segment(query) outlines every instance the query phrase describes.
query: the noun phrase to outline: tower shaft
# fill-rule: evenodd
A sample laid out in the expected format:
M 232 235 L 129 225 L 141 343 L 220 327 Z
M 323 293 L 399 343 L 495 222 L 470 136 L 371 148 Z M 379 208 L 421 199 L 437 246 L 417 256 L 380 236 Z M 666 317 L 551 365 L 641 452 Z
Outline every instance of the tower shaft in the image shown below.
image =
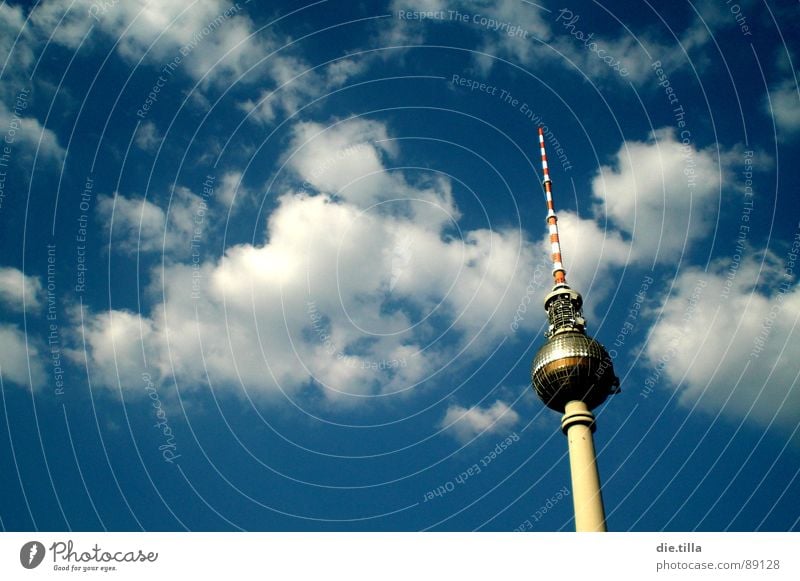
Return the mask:
M 583 401 L 572 401 L 566 404 L 565 413 L 562 419 L 562 428 L 568 440 L 572 491 L 576 532 L 603 532 L 607 531 L 601 490 L 593 439 L 593 432 L 595 428 L 594 416 Z

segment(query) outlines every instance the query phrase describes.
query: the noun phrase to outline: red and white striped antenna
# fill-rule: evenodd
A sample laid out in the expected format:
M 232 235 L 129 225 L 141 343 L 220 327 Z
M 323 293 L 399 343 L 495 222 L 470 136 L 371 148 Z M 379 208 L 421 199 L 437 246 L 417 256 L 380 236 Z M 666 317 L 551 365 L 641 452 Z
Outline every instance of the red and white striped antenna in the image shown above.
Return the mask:
M 545 147 L 544 133 L 541 127 L 538 130 L 542 164 L 544 178 L 543 183 L 545 191 L 548 211 L 547 216 L 547 221 L 549 229 L 553 267 L 554 286 L 566 285 L 566 273 L 562 261 L 561 250 L 558 231 L 557 218 L 554 207 L 552 192 L 552 188 Z

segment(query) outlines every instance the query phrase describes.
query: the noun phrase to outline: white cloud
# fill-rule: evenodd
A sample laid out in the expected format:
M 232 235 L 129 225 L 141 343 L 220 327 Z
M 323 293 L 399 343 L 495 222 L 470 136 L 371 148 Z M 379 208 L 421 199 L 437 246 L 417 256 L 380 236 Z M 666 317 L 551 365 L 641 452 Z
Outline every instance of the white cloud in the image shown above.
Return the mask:
M 663 311 L 653 327 L 644 351 L 652 368 L 644 389 L 672 388 L 677 391 L 681 405 L 699 408 L 709 414 L 720 412 L 725 416 L 747 419 L 766 426 L 775 416 L 778 422 L 793 427 L 800 419 L 800 390 L 797 383 L 800 372 L 800 342 L 797 337 L 800 308 L 800 290 L 794 280 L 786 276 L 783 264 L 771 253 L 761 263 L 760 257 L 750 254 L 740 262 L 717 262 L 706 272 L 696 268 L 685 269 L 677 279 L 671 296 L 664 299 Z
M 519 420 L 519 414 L 508 406 L 505 402 L 498 400 L 488 407 L 475 406 L 469 409 L 453 404 L 449 406 L 444 417 L 438 426 L 444 429 L 451 430 L 451 434 L 462 443 L 466 443 L 482 433 L 507 433 Z
M 511 0 L 491 1 L 474 0 L 462 2 L 462 9 L 470 12 L 473 21 L 476 15 L 479 22 L 471 24 L 480 31 L 482 42 L 479 51 L 509 59 L 514 63 L 531 64 L 541 57 L 541 46 L 537 40 L 547 41 L 552 37 L 549 23 L 545 21 L 546 13 L 535 5 Z M 481 24 L 480 16 L 493 20 L 501 25 L 507 24 L 506 30 L 520 29 L 521 32 L 509 34 L 503 30 L 494 30 Z M 480 59 L 478 62 L 485 72 L 493 61 Z
M 159 240 L 163 240 L 164 229 L 166 220 L 164 211 L 156 205 L 144 199 L 138 200 L 130 199 L 117 193 L 114 197 L 99 195 L 97 201 L 97 212 L 99 219 L 103 222 L 107 232 L 113 232 L 114 238 L 110 246 L 114 250 L 128 253 L 139 251 L 151 251 L 156 250 L 160 247 Z
M 163 360 L 165 353 L 161 353 L 161 338 L 157 335 L 154 323 L 147 318 L 128 311 L 118 310 L 95 314 L 85 311 L 83 315 L 84 327 L 80 326 L 81 319 L 80 312 L 76 309 L 71 312 L 73 328 L 72 336 L 66 336 L 65 340 L 72 342 L 73 347 L 64 350 L 66 356 L 75 362 L 88 367 L 91 371 L 93 385 L 112 390 L 122 389 L 133 392 L 142 388 L 142 373 L 146 371 L 158 375 L 164 375 Z M 84 352 L 82 348 L 84 342 L 89 348 Z M 146 367 L 145 362 L 149 354 Z
M 771 88 L 768 96 L 764 101 L 764 110 L 774 121 L 779 139 L 784 141 L 794 137 L 800 130 L 800 95 L 796 84 L 790 80 Z
M 664 128 L 653 132 L 647 142 L 625 141 L 617 153 L 612 166 L 602 166 L 592 183 L 593 195 L 596 201 L 596 216 L 598 220 L 608 219 L 629 237 L 637 259 L 642 261 L 665 260 L 674 261 L 691 242 L 707 234 L 716 217 L 715 209 L 722 194 L 722 184 L 729 174 L 728 166 L 732 158 L 730 152 L 723 152 L 722 161 L 716 158 L 716 151 L 712 148 L 700 150 L 692 144 L 681 144 L 672 128 Z
M 190 4 L 174 0 L 133 0 L 115 3 L 104 3 L 91 0 L 46 0 L 39 3 L 31 13 L 31 21 L 40 39 L 50 39 L 71 49 L 75 49 L 92 27 L 118 42 L 117 49 L 122 56 L 134 62 L 143 57 L 163 67 L 178 56 L 181 68 L 196 80 L 206 77 L 215 81 L 226 81 L 237 77 L 268 53 L 262 41 L 250 37 L 253 31 L 252 21 L 241 12 L 240 6 L 224 0 L 207 0 Z
M 351 79 L 365 71 L 369 62 L 368 57 L 361 56 L 359 61 L 351 58 L 342 58 L 331 63 L 324 68 L 325 84 L 328 91 L 342 86 Z
M 151 152 L 155 151 L 163 139 L 158 130 L 157 126 L 151 121 L 146 121 L 138 127 L 135 137 L 135 142 L 138 147 L 144 151 Z
M 26 344 L 25 336 L 16 326 L 7 324 L 0 324 L 0 371 L 4 381 L 10 381 L 20 385 L 30 385 L 34 389 L 41 388 L 46 382 L 46 376 L 43 365 L 43 359 L 35 345 L 31 343 Z
M 294 115 L 300 108 L 342 86 L 353 77 L 363 72 L 366 68 L 368 59 L 363 57 L 358 61 L 347 58 L 341 59 L 323 67 L 313 68 L 300 57 L 288 55 L 273 55 L 262 64 L 268 72 L 268 76 L 274 83 L 274 88 L 267 90 L 261 90 L 257 99 L 248 99 L 238 103 L 238 108 L 248 114 L 250 120 L 266 124 L 273 124 L 279 114 L 288 117 Z
M 13 147 L 19 146 L 23 152 L 26 160 L 32 160 L 36 153 L 40 161 L 54 161 L 59 162 L 64 159 L 65 151 L 60 145 L 56 136 L 52 130 L 43 127 L 36 118 L 23 116 L 30 99 L 30 90 L 25 90 L 14 95 L 9 108 L 0 101 L 0 127 L 7 128 L 6 134 Z
M 44 128 L 36 118 L 25 116 L 31 101 L 31 85 L 30 70 L 35 59 L 31 37 L 32 33 L 22 8 L 3 2 L 0 6 L 0 60 L 3 64 L 3 81 L 0 85 L 0 125 L 3 129 L 5 138 L 9 140 L 4 144 L 19 149 L 21 160 L 29 164 L 36 154 L 39 162 L 62 161 L 66 154 L 52 130 Z
M 28 43 L 24 42 L 24 30 L 25 18 L 22 8 L 3 2 L 0 6 L 0 62 L 5 63 L 4 76 L 10 73 L 27 71 L 34 61 L 33 53 Z M 9 89 L 11 84 L 6 82 L 0 88 L 0 96 L 8 96 Z
M 298 123 L 295 127 L 287 164 L 303 181 L 303 187 L 337 195 L 361 205 L 366 206 L 391 194 L 386 188 L 391 188 L 391 177 L 384 171 L 383 158 L 395 151 L 384 125 L 374 121 L 358 120 L 354 122 L 345 122 L 329 126 L 311 122 Z
M 89 17 L 89 9 L 92 3 L 87 0 L 75 0 L 75 2 L 67 2 L 60 0 L 46 0 L 39 3 L 29 15 L 30 26 L 45 38 L 50 38 L 56 43 L 66 46 L 74 50 L 96 22 L 93 18 Z
M 164 209 L 146 199 L 132 199 L 119 194 L 112 196 L 98 195 L 97 206 L 97 215 L 112 236 L 111 243 L 111 250 L 127 253 L 146 252 L 164 252 L 173 257 L 187 256 L 191 250 L 192 239 L 197 227 L 201 233 L 207 221 L 207 204 L 187 188 L 178 185 L 174 190 L 169 206 L 169 220 Z
M 240 108 L 252 114 L 252 120 L 270 122 L 279 111 L 289 115 L 313 99 L 341 86 L 366 68 L 366 60 L 346 58 L 312 69 L 297 53 L 290 40 L 269 30 L 258 30 L 248 15 L 245 3 L 226 0 L 205 0 L 188 4 L 177 0 L 130 0 L 123 2 L 98 2 L 94 0 L 42 0 L 32 9 L 21 41 L 12 48 L 16 61 L 26 68 L 33 60 L 33 50 L 51 42 L 73 50 L 83 42 L 83 47 L 91 47 L 93 43 L 114 41 L 117 54 L 131 63 L 144 62 L 157 68 L 162 76 L 187 75 L 203 85 L 226 86 L 236 81 L 274 87 L 272 91 L 262 91 L 257 99 L 248 99 L 239 103 Z M 3 8 L 0 12 L 0 30 L 15 35 L 26 18 L 21 8 Z M 147 149 L 157 135 L 143 134 L 139 146 Z M 205 103 L 207 99 L 196 90 L 191 96 L 193 102 Z M 11 50 L 10 43 L 3 43 L 0 49 Z
M 29 385 L 34 389 L 41 388 L 46 382 L 43 358 L 40 353 L 38 340 L 26 341 L 26 336 L 16 325 L 0 323 L 0 373 L 5 381 L 9 381 L 19 385 Z M 28 276 L 16 268 L 8 267 L 0 267 L 0 304 L 10 311 L 37 310 L 41 307 L 42 286 L 38 277 Z
M 227 207 L 233 206 L 238 201 L 248 198 L 250 194 L 249 190 L 245 188 L 242 182 L 243 173 L 239 171 L 229 171 L 224 174 L 216 191 L 216 197 Z
M 40 299 L 42 291 L 42 286 L 38 277 L 24 275 L 24 273 L 15 268 L 9 267 L 0 267 L 0 303 L 2 303 L 8 308 L 19 311 L 23 310 L 23 306 L 28 310 L 35 310 L 41 307 Z
M 375 335 L 381 332 L 410 326 L 403 314 L 381 316 L 379 297 L 364 297 L 361 304 L 355 297 L 380 286 L 380 248 L 365 252 L 358 244 L 363 235 L 375 241 L 380 233 L 379 224 L 357 220 L 358 208 L 329 203 L 321 196 L 312 198 L 285 196 L 270 219 L 270 243 L 263 247 L 244 245 L 229 248 L 223 261 L 203 263 L 198 271 L 184 264 L 166 268 L 154 286 L 164 290 L 163 302 L 144 320 L 146 349 L 151 350 L 150 365 L 157 370 L 173 369 L 182 386 L 203 385 L 206 375 L 215 386 L 230 387 L 241 384 L 253 395 L 278 395 L 281 390 L 293 395 L 314 376 L 328 399 L 337 400 L 344 394 L 360 395 L 404 387 L 425 372 L 425 357 L 413 357 L 419 349 L 405 337 Z M 94 367 L 102 368 L 104 378 L 115 378 L 109 336 L 130 336 L 110 329 L 111 317 L 91 318 L 87 340 Z M 116 345 L 117 360 L 141 360 L 141 345 L 129 341 Z M 370 330 L 365 334 L 348 322 L 348 315 Z M 115 314 L 124 323 L 139 315 Z M 350 311 L 344 312 L 340 299 L 347 300 Z M 343 271 L 337 288 L 337 270 Z M 325 223 L 324 234 L 316 225 Z M 305 287 L 311 281 L 312 293 Z
M 307 183 L 323 193 L 283 193 L 268 220 L 265 245 L 244 244 L 228 248 L 222 258 L 196 264 L 172 264 L 155 271 L 151 288 L 163 291 L 161 302 L 137 323 L 147 329 L 145 341 L 150 366 L 166 376 L 173 372 L 182 386 L 199 386 L 210 380 L 215 388 L 240 386 L 253 396 L 294 397 L 314 380 L 315 392 L 328 402 L 359 403 L 366 397 L 400 392 L 411 393 L 450 361 L 481 356 L 507 334 L 534 268 L 535 247 L 514 231 L 474 229 L 457 238 L 450 219 L 459 217 L 448 181 L 435 179 L 411 185 L 400 172 L 388 172 L 381 160 L 392 151 L 385 126 L 355 119 L 327 129 L 303 123 L 295 130 L 297 148 L 286 156 L 295 184 Z M 113 317 L 93 316 L 87 341 L 94 366 L 104 366 L 104 378 L 115 377 L 108 337 L 120 335 L 109 329 Z M 142 345 L 129 342 L 117 347 L 117 361 L 128 352 L 133 360 L 141 359 Z M 132 214 L 137 228 L 142 204 L 137 202 L 126 213 Z M 529 329 L 542 318 L 523 321 L 522 328 Z M 354 152 L 352 159 L 338 160 L 339 152 Z M 122 314 L 123 323 L 138 315 Z M 343 163 L 325 164 L 330 156 Z

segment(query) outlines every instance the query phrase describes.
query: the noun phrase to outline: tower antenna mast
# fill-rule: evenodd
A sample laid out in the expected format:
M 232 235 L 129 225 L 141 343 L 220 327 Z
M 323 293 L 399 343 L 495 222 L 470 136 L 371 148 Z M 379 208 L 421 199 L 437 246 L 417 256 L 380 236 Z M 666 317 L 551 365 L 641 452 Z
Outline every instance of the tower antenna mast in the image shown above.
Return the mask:
M 608 396 L 619 392 L 619 379 L 615 376 L 610 356 L 601 344 L 586 334 L 582 308 L 582 295 L 566 283 L 566 271 L 563 265 L 558 229 L 558 222 L 554 205 L 543 130 L 538 128 L 543 174 L 543 184 L 547 201 L 547 219 L 552 255 L 554 286 L 544 299 L 544 307 L 548 315 L 548 329 L 545 342 L 533 359 L 531 373 L 533 388 L 546 406 L 563 414 L 561 428 L 568 440 L 571 478 L 576 532 L 590 531 L 603 532 L 607 529 L 593 439 L 596 424 L 592 410 L 604 402 Z
M 560 242 L 559 238 L 557 221 L 552 192 L 552 182 L 550 178 L 545 146 L 544 135 L 542 128 L 539 128 L 539 141 L 543 174 L 543 184 L 546 195 L 547 211 L 547 220 L 550 238 L 553 268 L 554 285 L 566 285 L 566 273 L 562 261 Z

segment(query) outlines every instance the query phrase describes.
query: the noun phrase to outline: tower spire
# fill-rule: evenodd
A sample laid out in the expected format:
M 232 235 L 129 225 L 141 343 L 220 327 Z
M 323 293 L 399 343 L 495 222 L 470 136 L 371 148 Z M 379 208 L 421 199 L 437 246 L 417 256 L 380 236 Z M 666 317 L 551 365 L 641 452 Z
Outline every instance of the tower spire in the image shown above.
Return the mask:
M 543 173 L 543 185 L 545 189 L 548 213 L 547 214 L 547 221 L 549 230 L 553 268 L 554 283 L 556 286 L 566 284 L 566 272 L 563 266 L 557 221 L 552 192 L 552 182 L 550 178 L 545 146 L 544 133 L 541 127 L 538 130 L 541 158 Z

